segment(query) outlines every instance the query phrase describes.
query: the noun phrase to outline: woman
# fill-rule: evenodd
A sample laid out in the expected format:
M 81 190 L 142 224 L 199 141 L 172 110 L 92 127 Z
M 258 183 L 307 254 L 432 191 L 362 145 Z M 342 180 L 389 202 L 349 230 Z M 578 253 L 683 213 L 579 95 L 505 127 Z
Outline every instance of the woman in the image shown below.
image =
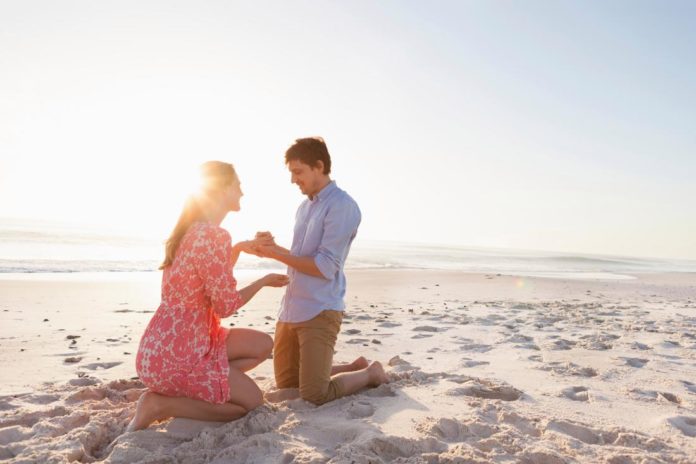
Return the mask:
M 139 377 L 148 388 L 138 402 L 135 416 L 126 431 L 141 430 L 153 422 L 171 417 L 181 417 L 211 421 L 229 421 L 239 418 L 263 403 L 262 391 L 246 373 L 269 357 L 273 344 L 272 338 L 264 333 L 249 329 L 229 329 L 221 327 L 220 319 L 231 315 L 247 302 L 264 286 L 279 287 L 288 284 L 288 276 L 279 274 L 269 274 L 238 291 L 232 269 L 242 251 L 250 253 L 264 241 L 263 237 L 231 245 L 230 234 L 219 226 L 229 211 L 239 211 L 242 194 L 239 180 L 232 165 L 213 160 L 202 165 L 202 186 L 200 192 L 189 199 L 166 245 L 165 259 L 160 268 L 163 272 L 161 303 L 141 338 L 136 364 Z

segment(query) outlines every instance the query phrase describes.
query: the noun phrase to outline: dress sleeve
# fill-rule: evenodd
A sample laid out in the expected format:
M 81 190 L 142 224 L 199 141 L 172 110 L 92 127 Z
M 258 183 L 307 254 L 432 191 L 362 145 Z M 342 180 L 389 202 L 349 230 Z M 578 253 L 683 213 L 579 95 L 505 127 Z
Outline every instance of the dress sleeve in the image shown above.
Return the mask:
M 210 300 L 213 311 L 221 318 L 227 317 L 235 313 L 242 305 L 242 298 L 236 288 L 237 284 L 233 274 L 231 239 L 228 232 L 221 228 L 207 227 L 202 229 L 198 242 L 198 252 L 195 259 L 197 272 L 203 281 L 206 295 Z

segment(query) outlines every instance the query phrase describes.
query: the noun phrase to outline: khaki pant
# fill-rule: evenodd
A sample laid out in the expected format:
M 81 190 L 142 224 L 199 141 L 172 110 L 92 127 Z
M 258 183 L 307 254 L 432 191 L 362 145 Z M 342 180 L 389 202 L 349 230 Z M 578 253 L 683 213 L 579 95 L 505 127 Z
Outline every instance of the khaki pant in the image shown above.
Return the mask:
M 278 322 L 276 326 L 273 357 L 276 386 L 280 388 L 299 388 L 301 397 L 310 402 L 319 405 L 343 396 L 340 386 L 332 380 L 330 374 L 332 366 L 334 350 L 343 315 L 342 311 L 324 310 L 316 317 L 308 321 L 297 323 Z

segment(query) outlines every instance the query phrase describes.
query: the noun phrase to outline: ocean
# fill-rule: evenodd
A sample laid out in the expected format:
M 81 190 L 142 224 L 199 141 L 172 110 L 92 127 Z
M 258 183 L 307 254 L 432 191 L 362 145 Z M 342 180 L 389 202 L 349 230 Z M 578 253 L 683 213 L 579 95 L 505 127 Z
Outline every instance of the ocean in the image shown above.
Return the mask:
M 658 259 L 502 249 L 434 245 L 363 240 L 359 238 L 355 241 L 346 265 L 347 269 L 411 269 L 450 270 L 546 277 L 577 278 L 625 279 L 636 273 L 679 272 L 696 272 L 696 260 Z M 25 274 L 156 272 L 162 257 L 163 241 L 124 235 L 110 235 L 100 231 L 36 221 L 0 219 L 0 275 Z M 284 267 L 276 262 L 242 254 L 236 267 L 241 271 L 282 271 Z

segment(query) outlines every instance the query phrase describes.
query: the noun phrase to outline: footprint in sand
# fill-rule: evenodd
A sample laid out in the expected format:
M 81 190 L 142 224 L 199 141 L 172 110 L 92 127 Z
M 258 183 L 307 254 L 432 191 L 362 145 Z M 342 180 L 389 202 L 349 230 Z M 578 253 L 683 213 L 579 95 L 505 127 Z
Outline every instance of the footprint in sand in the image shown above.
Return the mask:
M 122 364 L 122 362 L 100 362 L 96 363 L 92 363 L 82 366 L 83 367 L 90 370 L 103 370 L 110 369 L 117 366 Z
M 362 394 L 368 397 L 382 398 L 389 397 L 394 397 L 398 395 L 394 390 L 391 385 L 387 384 L 383 384 L 379 386 L 368 390 L 363 393 Z
M 639 342 L 635 342 L 630 346 L 634 349 L 641 350 L 648 350 L 652 349 L 651 347 L 645 344 Z
M 529 451 L 525 450 L 516 456 L 517 462 L 528 464 L 564 464 L 570 462 L 559 455 L 552 452 L 538 451 Z
M 470 344 L 465 344 L 460 346 L 460 349 L 464 351 L 472 351 L 480 353 L 484 353 L 489 351 L 493 349 L 494 348 L 490 345 L 473 343 Z
M 82 387 L 87 386 L 92 386 L 101 383 L 99 380 L 91 377 L 80 377 L 82 378 L 73 379 L 69 380 L 68 383 L 69 384 L 73 386 L 78 386 Z
M 670 424 L 679 430 L 685 435 L 691 437 L 696 437 L 696 417 L 692 416 L 675 416 L 668 419 L 667 420 L 669 424 Z
M 522 433 L 531 437 L 540 437 L 541 433 L 539 429 L 537 420 L 533 418 L 526 418 L 515 412 L 509 411 L 511 412 L 502 412 L 498 417 L 499 423 L 501 422 L 512 426 Z M 549 461 L 548 464 L 554 464 L 554 461 Z M 535 462 L 537 461 L 530 461 L 530 464 Z M 547 461 L 541 461 L 540 464 Z M 525 460 L 520 462 L 526 462 Z
M 517 400 L 523 395 L 522 391 L 518 390 L 511 386 L 503 384 L 496 384 L 486 381 L 482 381 L 470 380 L 461 387 L 450 389 L 445 393 L 449 396 L 471 396 L 486 399 L 498 399 L 506 401 L 512 401 Z
M 394 356 L 388 361 L 388 365 L 391 367 L 400 366 L 409 366 L 412 364 L 405 360 L 404 360 L 398 356 Z
M 548 347 L 548 349 L 553 350 L 569 350 L 577 344 L 577 342 L 563 339 L 559 339 L 552 342 Z
M 673 348 L 677 348 L 681 346 L 681 345 L 679 342 L 670 340 L 666 340 L 660 345 L 664 348 L 668 348 L 669 349 Z
M 413 331 L 426 332 L 438 332 L 441 330 L 436 327 L 430 326 L 419 326 L 412 329 Z
M 667 402 L 677 404 L 681 404 L 682 402 L 681 398 L 669 392 L 662 392 L 651 390 L 644 390 L 635 388 L 630 390 L 629 389 L 629 393 L 637 399 L 642 400 L 663 402 Z
M 598 375 L 598 371 L 596 369 L 589 367 L 583 367 L 571 362 L 551 362 L 537 368 L 546 371 L 551 371 L 557 374 L 564 375 L 568 375 L 584 377 L 594 377 Z
M 66 416 L 70 414 L 70 412 L 65 406 L 53 406 L 51 409 L 45 410 L 19 411 L 12 415 L 0 420 L 0 426 L 3 428 L 9 427 L 17 425 L 30 428 L 39 422 L 53 418 Z
M 453 419 L 445 418 L 440 418 L 437 422 L 431 425 L 429 433 L 445 440 L 452 441 L 462 439 L 468 431 L 467 427 L 458 421 Z
M 133 389 L 142 389 L 146 386 L 137 378 L 132 378 L 130 379 L 120 379 L 109 382 L 106 386 L 110 389 L 123 392 Z
M 361 332 L 361 330 L 357 329 L 349 329 L 343 332 L 343 333 L 347 335 L 353 335 L 360 334 Z
M 378 323 L 378 327 L 385 328 L 391 328 L 398 327 L 402 325 L 401 323 L 387 322 L 383 322 L 379 324 Z
M 511 343 L 518 343 L 523 344 L 533 342 L 533 337 L 527 336 L 520 334 L 516 334 L 504 340 L 504 342 Z
M 351 403 L 347 410 L 348 417 L 352 419 L 363 418 L 371 416 L 375 411 L 375 407 L 371 404 L 367 402 L 361 401 Z
M 569 436 L 585 443 L 593 445 L 612 443 L 617 439 L 617 433 L 606 431 L 597 431 L 590 428 L 569 422 L 552 420 L 547 424 L 546 429 L 548 431 L 558 432 Z
M 688 391 L 692 393 L 696 393 L 696 384 L 693 383 L 685 380 L 682 382 Z
M 580 347 L 584 348 L 588 350 L 599 351 L 603 351 L 612 349 L 613 345 L 602 340 L 598 339 L 589 339 L 581 342 Z
M 681 399 L 677 396 L 671 393 L 667 392 L 658 392 L 658 396 L 672 403 L 678 404 L 682 403 Z
M 85 387 L 70 395 L 66 399 L 67 404 L 79 403 L 87 401 L 98 401 L 103 399 L 107 397 L 108 392 L 106 389 L 99 387 Z
M 346 341 L 347 344 L 364 344 L 370 342 L 370 340 L 368 339 L 359 338 L 356 338 Z
M 26 440 L 32 437 L 35 433 L 29 428 L 20 426 L 20 424 L 6 428 L 0 429 L 0 446 L 5 446 Z M 10 459 L 15 456 L 11 454 L 7 456 L 0 454 L 0 460 Z
M 641 368 L 645 366 L 649 361 L 650 360 L 639 358 L 621 358 L 625 360 L 626 364 L 632 367 L 637 368 Z
M 561 392 L 561 396 L 569 399 L 575 401 L 582 401 L 586 402 L 589 401 L 589 392 L 587 388 L 582 386 L 573 386 L 563 389 Z
M 60 398 L 60 396 L 55 394 L 41 394 L 37 395 L 31 395 L 26 398 L 25 401 L 34 404 L 49 404 L 58 401 Z
M 469 368 L 478 366 L 483 365 L 488 365 L 491 363 L 487 361 L 481 361 L 473 360 L 465 357 L 461 364 L 463 366 L 461 367 Z
M 1 400 L 0 398 L 0 411 L 5 411 L 14 409 L 18 408 L 11 401 L 11 400 L 6 398 L 2 398 Z
M 536 309 L 534 305 L 530 303 L 518 303 L 514 305 L 509 309 L 518 310 L 531 310 Z
M 514 348 L 532 350 L 537 351 L 541 351 L 540 347 L 537 345 L 533 343 L 527 343 L 523 344 L 518 344 L 514 345 Z
M 463 422 L 459 420 L 451 418 L 442 418 L 436 419 L 432 418 L 428 418 L 421 423 L 416 425 L 416 430 L 427 435 L 432 436 L 447 442 L 460 442 L 472 437 L 481 438 L 487 438 L 494 434 L 496 431 L 493 427 L 480 421 L 471 421 Z

